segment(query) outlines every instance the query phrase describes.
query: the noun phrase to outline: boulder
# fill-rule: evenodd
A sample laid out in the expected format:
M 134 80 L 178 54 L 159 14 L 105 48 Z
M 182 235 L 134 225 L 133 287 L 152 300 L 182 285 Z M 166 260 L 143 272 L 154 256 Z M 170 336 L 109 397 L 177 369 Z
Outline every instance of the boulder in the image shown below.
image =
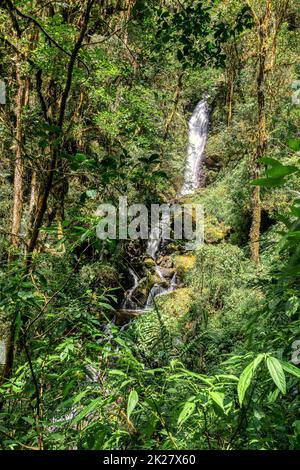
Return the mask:
M 148 257 L 144 259 L 144 264 L 145 266 L 151 268 L 149 267 L 154 267 L 155 265 L 155 261 L 150 257 Z
M 162 276 L 166 279 L 171 279 L 175 273 L 175 269 L 173 268 L 164 267 L 160 266 L 160 271 Z
M 167 268 L 169 269 L 173 267 L 173 262 L 172 258 L 168 256 L 166 256 L 158 258 L 157 263 L 160 267 Z

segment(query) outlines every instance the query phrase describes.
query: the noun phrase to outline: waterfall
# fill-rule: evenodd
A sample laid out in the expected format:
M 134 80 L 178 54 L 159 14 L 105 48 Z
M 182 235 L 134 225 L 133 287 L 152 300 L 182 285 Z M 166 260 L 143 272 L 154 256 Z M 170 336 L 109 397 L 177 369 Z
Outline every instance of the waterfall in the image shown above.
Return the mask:
M 208 136 L 209 124 L 209 111 L 208 100 L 209 96 L 206 94 L 200 102 L 196 106 L 189 120 L 189 139 L 187 157 L 184 178 L 184 183 L 178 197 L 181 197 L 192 193 L 197 189 L 204 186 L 205 175 L 204 172 L 204 152 Z M 152 308 L 156 297 L 161 296 L 173 291 L 177 288 L 177 276 L 175 272 L 171 280 L 165 277 L 157 261 L 162 252 L 162 246 L 166 240 L 164 238 L 164 227 L 170 223 L 169 214 L 163 213 L 160 221 L 150 232 L 146 250 L 147 254 L 155 261 L 155 270 L 161 281 L 154 284 L 149 293 L 144 309 L 145 310 Z M 122 308 L 140 311 L 132 300 L 133 295 L 139 286 L 139 280 L 133 269 L 128 269 L 134 281 L 133 287 L 127 293 Z
M 181 197 L 192 193 L 204 184 L 204 170 L 203 166 L 204 160 L 204 152 L 208 136 L 209 120 L 209 109 L 207 100 L 208 96 L 206 95 L 197 105 L 189 121 L 189 138 L 188 153 L 184 178 L 184 183 L 180 193 Z
M 163 235 L 164 231 L 164 227 L 170 223 L 170 219 L 168 214 L 167 213 L 163 213 L 161 219 L 155 227 L 151 229 L 147 245 L 147 254 L 155 260 L 159 252 L 159 249 L 161 244 L 164 240 Z
M 132 299 L 133 295 L 139 286 L 139 279 L 137 275 L 133 270 L 134 269 L 129 268 L 129 272 L 131 276 L 133 279 L 133 286 L 127 291 L 122 307 L 124 309 L 136 309 L 136 304 Z
M 191 116 L 189 122 L 189 137 L 188 152 L 184 178 L 184 183 L 179 195 L 182 196 L 192 193 L 202 185 L 204 184 L 204 152 L 208 136 L 209 122 L 209 111 L 208 100 L 209 96 L 205 94 L 203 99 L 198 103 Z M 163 213 L 159 225 L 151 229 L 147 245 L 147 253 L 155 260 L 159 252 L 160 245 L 164 241 L 162 236 L 164 225 L 169 223 L 168 215 L 164 214 Z
M 177 275 L 175 272 L 168 287 L 164 287 L 160 284 L 154 284 L 154 285 L 150 291 L 149 294 L 146 304 L 146 309 L 150 309 L 154 304 L 154 300 L 155 298 L 160 296 L 165 295 L 173 291 L 177 288 Z M 165 278 L 164 281 L 166 281 Z

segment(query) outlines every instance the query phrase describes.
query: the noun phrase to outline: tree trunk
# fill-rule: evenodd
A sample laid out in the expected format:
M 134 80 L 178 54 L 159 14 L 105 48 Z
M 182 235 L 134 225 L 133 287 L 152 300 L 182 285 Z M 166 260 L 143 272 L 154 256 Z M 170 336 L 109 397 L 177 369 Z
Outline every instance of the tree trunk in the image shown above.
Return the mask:
M 24 134 L 23 117 L 24 107 L 27 105 L 29 97 L 29 80 L 24 80 L 21 76 L 20 64 L 17 62 L 16 79 L 17 77 L 18 90 L 16 102 L 16 155 L 14 176 L 13 204 L 11 234 L 12 232 L 11 241 L 12 247 L 18 249 L 20 242 L 20 232 L 23 207 L 23 195 L 24 173 Z M 14 255 L 13 252 L 10 257 L 12 259 Z
M 127 0 L 126 5 L 126 9 L 124 13 L 124 42 L 127 46 L 128 44 L 128 24 L 130 20 L 132 10 L 136 2 L 136 0 Z
M 233 106 L 234 86 L 234 73 L 231 69 L 229 72 L 227 87 L 227 124 L 229 128 L 232 124 L 233 114 Z
M 266 83 L 266 64 L 268 49 L 268 28 L 270 20 L 270 3 L 268 0 L 266 7 L 265 15 L 258 28 L 259 44 L 259 66 L 257 80 L 258 123 L 258 141 L 256 153 L 253 160 L 252 170 L 254 179 L 259 178 L 260 168 L 260 163 L 259 161 L 265 154 L 267 146 L 267 142 L 266 107 L 265 93 Z M 260 237 L 261 221 L 261 208 L 260 187 L 256 186 L 253 191 L 252 206 L 252 223 L 250 233 L 251 259 L 256 263 L 259 263 L 260 251 L 260 245 L 259 241 Z
M 183 72 L 179 72 L 178 80 L 173 100 L 173 105 L 171 110 L 166 120 L 164 132 L 163 139 L 165 142 L 167 140 L 170 128 L 177 109 L 180 97 L 182 91 L 183 81 Z
M 37 181 L 37 177 L 36 170 L 33 169 L 32 172 L 31 176 L 30 191 L 29 210 L 29 216 L 28 218 L 30 219 L 35 210 L 36 199 Z

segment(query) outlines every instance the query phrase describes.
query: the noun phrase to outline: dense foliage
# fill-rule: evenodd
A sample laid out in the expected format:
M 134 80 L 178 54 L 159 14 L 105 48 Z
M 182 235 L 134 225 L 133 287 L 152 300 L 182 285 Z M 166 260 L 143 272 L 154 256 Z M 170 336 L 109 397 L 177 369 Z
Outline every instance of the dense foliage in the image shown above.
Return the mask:
M 243 449 L 300 449 L 299 383 L 300 343 L 300 134 L 300 68 L 297 61 L 300 33 L 300 12 L 297 0 L 223 0 L 100 0 L 77 1 L 9 0 L 0 1 L 0 79 L 5 82 L 6 94 L 0 105 L 1 163 L 0 174 L 0 358 L 0 448 L 5 449 Z M 127 321 L 119 307 L 132 282 L 127 269 L 133 266 L 141 278 L 138 299 L 142 304 L 155 280 L 152 260 L 146 257 L 144 241 L 97 239 L 96 230 L 99 203 L 118 203 L 119 196 L 127 196 L 129 202 L 149 204 L 177 201 L 185 168 L 189 116 L 205 92 L 209 94 L 211 125 L 206 151 L 205 186 L 183 200 L 205 205 L 205 244 L 194 252 L 185 252 L 182 242 L 168 244 L 165 259 L 177 272 L 181 282 L 179 289 L 157 298 L 153 309 Z

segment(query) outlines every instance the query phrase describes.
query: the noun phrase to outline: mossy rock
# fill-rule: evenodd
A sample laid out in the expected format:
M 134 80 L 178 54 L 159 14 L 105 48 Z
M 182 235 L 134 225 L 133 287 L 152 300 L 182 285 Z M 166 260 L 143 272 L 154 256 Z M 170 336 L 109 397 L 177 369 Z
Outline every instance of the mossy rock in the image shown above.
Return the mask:
M 147 277 L 145 277 L 140 280 L 140 281 L 138 289 L 135 292 L 133 298 L 133 300 L 137 301 L 141 308 L 143 306 L 147 299 L 147 297 L 149 290 L 149 281 Z
M 167 244 L 165 248 L 164 249 L 164 253 L 165 251 L 166 255 L 171 255 L 175 253 L 184 253 L 185 251 L 185 246 L 182 242 L 178 242 L 178 243 L 173 242 L 168 244 Z
M 190 270 L 194 268 L 196 260 L 196 256 L 192 254 L 185 254 L 187 255 L 182 255 L 174 257 L 174 264 L 177 272 L 180 278 L 180 279 L 184 280 L 187 274 Z
M 161 283 L 161 280 L 157 273 L 153 273 L 149 271 L 148 271 L 144 277 L 140 280 L 138 289 L 136 291 L 134 295 L 134 297 L 138 302 L 141 306 L 146 302 L 150 291 L 153 286 L 157 283 Z
M 157 260 L 157 264 L 162 267 L 169 268 L 173 268 L 173 261 L 172 257 L 168 256 L 162 256 L 164 257 L 159 257 Z
M 148 268 L 155 267 L 155 260 L 154 262 L 153 258 L 148 257 L 144 259 L 144 263 L 145 267 L 150 267 Z
M 174 291 L 168 294 L 163 295 L 156 298 L 156 305 L 157 307 L 164 317 L 167 316 L 170 318 L 182 317 L 188 313 L 192 304 L 193 300 L 192 296 L 192 292 L 190 288 L 182 288 Z

